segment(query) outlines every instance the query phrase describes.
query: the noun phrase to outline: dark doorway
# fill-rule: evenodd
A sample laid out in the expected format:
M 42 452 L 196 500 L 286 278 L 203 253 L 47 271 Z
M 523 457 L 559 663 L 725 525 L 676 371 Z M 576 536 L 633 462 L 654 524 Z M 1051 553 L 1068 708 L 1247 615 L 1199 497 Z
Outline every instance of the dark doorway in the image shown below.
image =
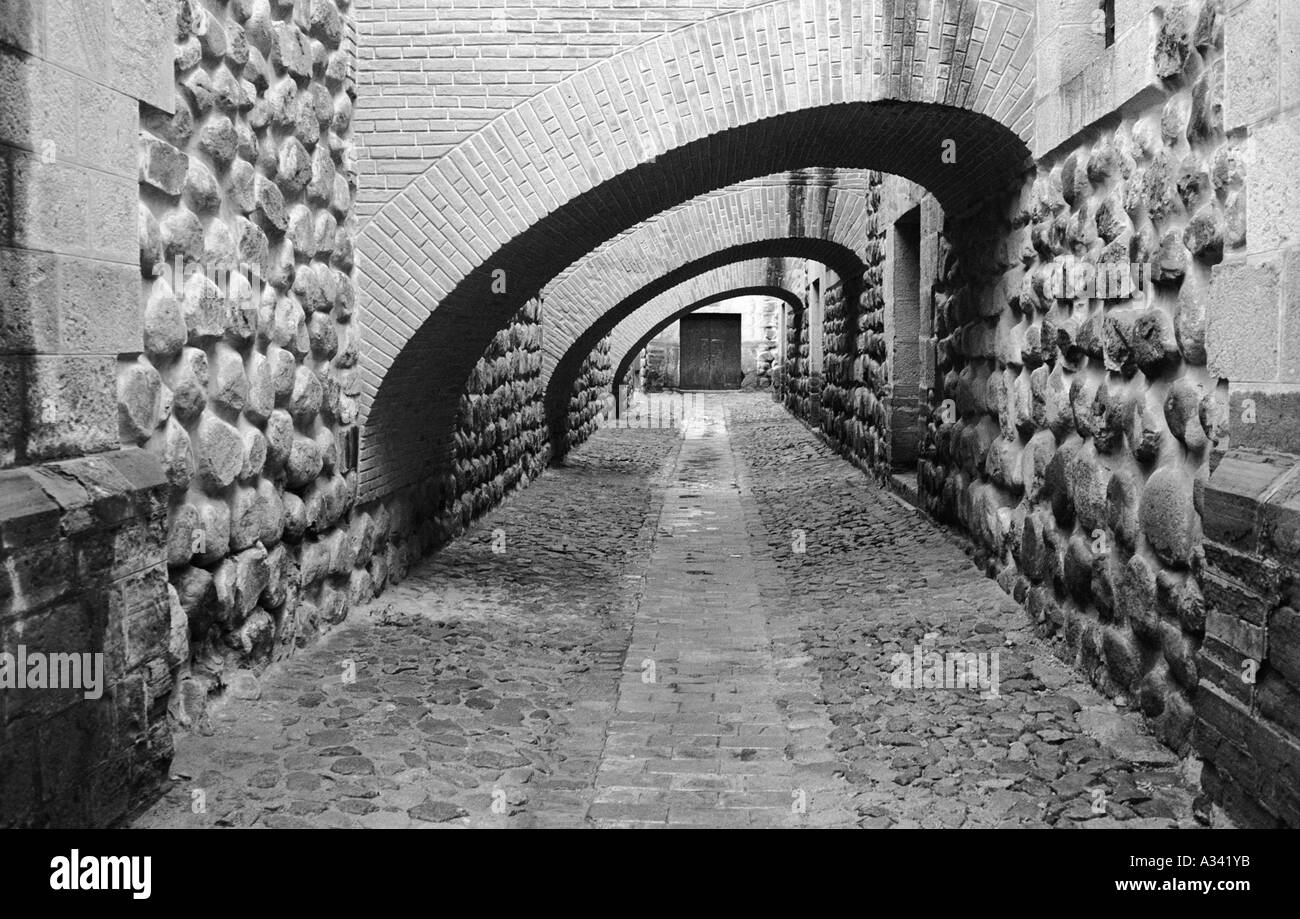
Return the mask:
M 680 388 L 710 390 L 739 389 L 743 379 L 741 363 L 741 316 L 734 314 L 698 314 L 680 319 Z

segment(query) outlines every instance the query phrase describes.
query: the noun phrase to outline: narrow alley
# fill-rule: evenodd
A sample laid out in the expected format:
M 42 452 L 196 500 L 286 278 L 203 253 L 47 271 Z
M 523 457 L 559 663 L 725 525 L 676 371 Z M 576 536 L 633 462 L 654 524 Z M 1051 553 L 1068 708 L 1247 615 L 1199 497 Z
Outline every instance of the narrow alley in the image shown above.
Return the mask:
M 709 393 L 687 398 L 678 427 L 604 427 L 565 461 L 496 509 L 324 639 L 268 669 L 261 681 L 211 707 L 200 730 L 178 737 L 168 791 L 134 826 L 337 827 L 824 826 L 833 827 L 1192 826 L 1196 776 L 1143 730 L 1140 715 L 1105 699 L 1032 635 L 1023 610 L 971 564 L 960 542 L 842 459 L 766 395 Z M 925 679 L 898 676 L 913 661 L 926 661 Z M 935 654 L 958 666 L 929 668 Z

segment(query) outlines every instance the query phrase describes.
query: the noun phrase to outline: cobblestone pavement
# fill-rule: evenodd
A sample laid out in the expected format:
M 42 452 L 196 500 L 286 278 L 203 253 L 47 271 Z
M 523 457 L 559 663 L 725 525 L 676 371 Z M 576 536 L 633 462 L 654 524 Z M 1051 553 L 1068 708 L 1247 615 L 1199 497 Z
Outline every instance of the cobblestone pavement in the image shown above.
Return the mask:
M 1114 706 L 1057 659 L 1031 634 L 1023 609 L 974 567 L 953 537 L 889 493 L 881 490 L 774 403 L 750 397 L 729 403 L 728 422 L 734 450 L 743 460 L 754 512 L 772 531 L 765 541 L 784 590 L 768 621 L 790 659 L 805 657 L 817 668 L 838 762 L 852 787 L 860 825 L 871 827 L 1059 826 L 1197 826 L 1192 814 L 1195 783 L 1173 755 L 1142 730 L 1140 714 Z M 928 654 L 997 655 L 998 694 L 963 688 L 924 688 Z M 896 663 L 916 661 L 919 648 L 921 678 L 895 688 Z
M 260 699 L 231 701 L 215 714 L 212 735 L 178 737 L 173 788 L 135 826 L 574 826 L 584 821 L 630 635 L 639 577 L 658 515 L 656 475 L 681 444 L 676 431 L 601 431 L 589 444 L 474 525 L 466 536 L 443 549 L 314 647 L 267 671 Z M 356 682 L 342 682 L 344 662 L 355 662 Z M 505 553 L 492 552 L 494 530 L 505 534 Z M 203 795 L 206 813 L 193 813 L 197 793 Z
M 607 429 L 496 511 L 310 650 L 267 671 L 258 699 L 231 700 L 216 710 L 210 734 L 180 737 L 171 789 L 135 826 L 1013 826 L 1191 825 L 1191 790 L 1172 756 L 1141 731 L 1138 716 L 1116 708 L 1080 681 L 1029 634 L 1020 608 L 972 567 L 957 542 L 875 485 L 764 396 L 720 393 L 693 399 L 683 440 L 674 429 Z M 894 654 L 909 656 L 919 653 L 997 653 L 997 696 L 976 689 L 894 688 Z M 505 552 L 493 552 L 493 533 L 505 535 Z M 343 680 L 350 660 L 357 679 Z

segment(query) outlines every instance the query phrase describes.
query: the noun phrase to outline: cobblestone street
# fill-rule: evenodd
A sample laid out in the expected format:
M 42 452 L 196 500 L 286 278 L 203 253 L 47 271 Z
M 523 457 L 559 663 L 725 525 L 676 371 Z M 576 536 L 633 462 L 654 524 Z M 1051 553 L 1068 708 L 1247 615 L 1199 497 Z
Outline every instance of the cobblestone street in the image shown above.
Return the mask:
M 179 737 L 170 790 L 135 826 L 984 826 L 1192 826 L 1193 777 L 1180 774 L 1177 758 L 1141 731 L 1140 717 L 1103 699 L 1029 634 L 1022 609 L 973 567 L 957 541 L 871 481 L 763 395 L 711 395 L 693 402 L 683 430 L 609 428 L 412 572 L 411 576 L 316 645 L 266 671 L 256 698 L 232 699 L 214 711 L 204 732 Z M 896 686 L 899 659 L 922 660 L 932 652 L 986 662 L 981 687 Z

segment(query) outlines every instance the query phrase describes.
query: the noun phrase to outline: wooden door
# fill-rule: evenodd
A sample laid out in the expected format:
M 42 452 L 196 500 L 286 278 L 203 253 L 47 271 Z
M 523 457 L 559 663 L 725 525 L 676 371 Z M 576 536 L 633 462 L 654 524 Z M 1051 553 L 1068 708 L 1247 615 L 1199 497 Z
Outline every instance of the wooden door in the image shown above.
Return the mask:
M 725 389 L 739 389 L 743 378 L 741 367 L 741 316 L 737 314 L 705 314 L 686 316 L 680 320 L 681 349 L 680 354 L 680 385 L 682 389 L 720 390 Z

